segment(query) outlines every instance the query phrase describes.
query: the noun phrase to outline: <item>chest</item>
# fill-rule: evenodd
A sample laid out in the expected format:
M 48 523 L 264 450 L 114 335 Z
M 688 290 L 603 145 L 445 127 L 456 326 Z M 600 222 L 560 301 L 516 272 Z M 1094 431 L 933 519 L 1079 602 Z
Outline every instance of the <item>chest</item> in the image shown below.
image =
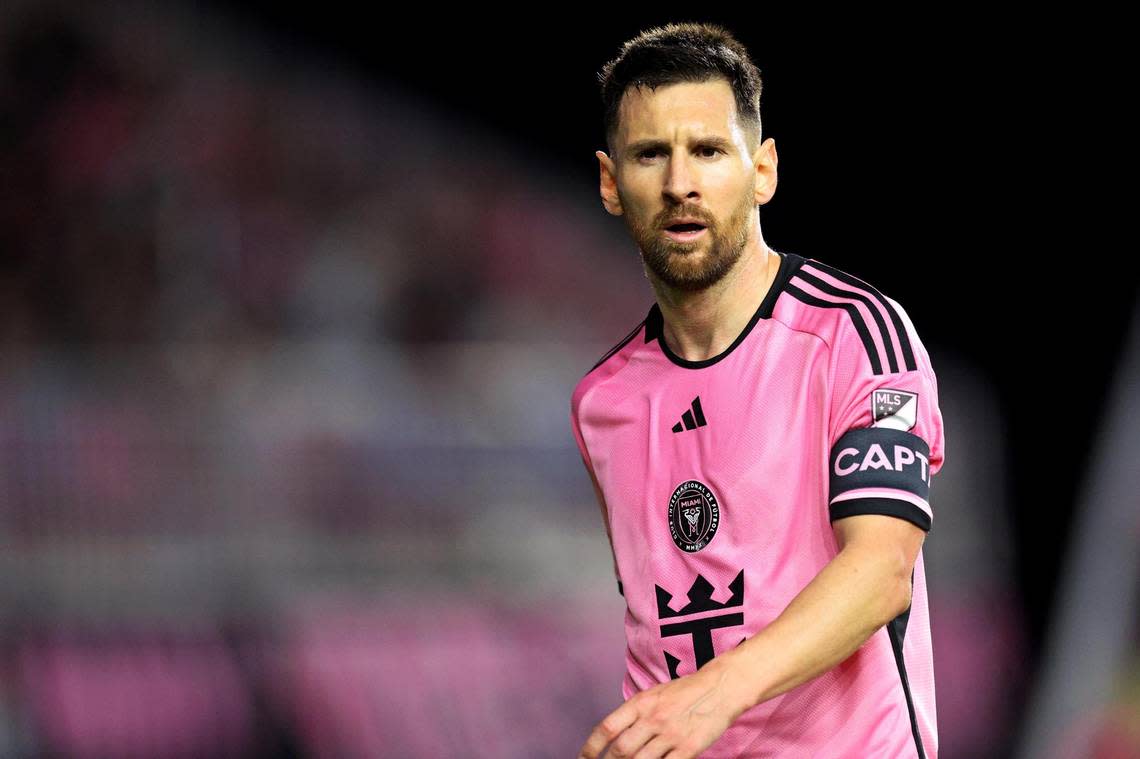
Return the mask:
M 630 374 L 630 384 L 604 388 L 592 400 L 586 437 L 600 483 L 620 500 L 657 500 L 670 497 L 679 482 L 692 478 L 715 480 L 722 490 L 749 493 L 790 486 L 795 474 L 825 458 L 829 403 L 827 354 L 814 339 L 772 341 L 708 367 L 693 371 L 664 362 Z

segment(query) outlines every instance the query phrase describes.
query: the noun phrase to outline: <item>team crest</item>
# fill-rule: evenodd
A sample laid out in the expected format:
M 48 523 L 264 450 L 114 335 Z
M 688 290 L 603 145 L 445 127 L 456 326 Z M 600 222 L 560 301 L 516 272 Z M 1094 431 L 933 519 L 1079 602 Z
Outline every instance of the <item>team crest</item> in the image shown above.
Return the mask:
M 678 548 L 688 553 L 696 552 L 708 545 L 715 535 L 719 524 L 719 506 L 716 498 L 710 489 L 703 483 L 697 480 L 688 480 L 677 486 L 671 497 L 668 512 L 671 535 Z
M 896 429 L 902 431 L 908 431 L 916 424 L 918 393 L 897 389 L 883 388 L 872 391 L 872 426 Z

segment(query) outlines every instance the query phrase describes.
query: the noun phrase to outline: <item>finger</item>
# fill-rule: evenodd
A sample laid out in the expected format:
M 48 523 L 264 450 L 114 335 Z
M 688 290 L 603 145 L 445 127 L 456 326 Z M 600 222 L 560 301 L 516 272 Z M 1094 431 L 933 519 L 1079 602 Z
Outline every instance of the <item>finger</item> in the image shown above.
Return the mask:
M 659 730 L 652 726 L 649 720 L 643 716 L 638 719 L 612 742 L 606 755 L 610 759 L 630 759 L 635 756 L 642 756 L 639 752 L 649 741 L 657 736 Z
M 660 759 L 670 752 L 674 745 L 674 740 L 664 734 L 657 734 L 634 755 L 632 759 Z
M 684 744 L 679 744 L 663 755 L 662 759 L 693 759 L 698 756 L 699 752 L 695 753 L 688 747 Z
M 608 744 L 619 736 L 622 732 L 636 721 L 637 713 L 628 701 L 617 709 L 609 714 L 596 726 L 579 752 L 579 759 L 597 759 Z

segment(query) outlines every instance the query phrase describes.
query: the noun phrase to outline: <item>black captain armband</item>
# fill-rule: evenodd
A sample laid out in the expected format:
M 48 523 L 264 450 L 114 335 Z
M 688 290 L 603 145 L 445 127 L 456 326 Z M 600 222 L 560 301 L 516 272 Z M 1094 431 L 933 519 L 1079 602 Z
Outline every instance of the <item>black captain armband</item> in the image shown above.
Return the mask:
M 929 463 L 929 447 L 926 441 L 913 433 L 885 427 L 870 427 L 848 430 L 833 446 L 829 459 L 830 500 L 829 511 L 830 520 L 861 514 L 885 514 L 905 519 L 928 531 L 931 527 L 932 513 L 929 504 L 930 470 Z

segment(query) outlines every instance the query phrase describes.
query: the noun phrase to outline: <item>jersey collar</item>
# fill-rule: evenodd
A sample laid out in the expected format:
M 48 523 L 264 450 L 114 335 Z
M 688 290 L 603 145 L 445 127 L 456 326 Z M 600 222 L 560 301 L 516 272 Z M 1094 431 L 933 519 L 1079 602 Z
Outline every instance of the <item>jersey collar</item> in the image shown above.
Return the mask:
M 656 301 L 651 305 L 645 321 L 645 344 L 656 340 L 662 352 L 673 363 L 684 368 L 697 369 L 713 365 L 731 354 L 744 340 L 761 318 L 771 318 L 776 300 L 793 274 L 806 259 L 796 254 L 775 251 L 781 258 L 778 271 L 767 293 L 750 320 L 730 346 L 719 354 L 700 361 L 687 360 L 672 352 L 663 337 L 663 316 Z

